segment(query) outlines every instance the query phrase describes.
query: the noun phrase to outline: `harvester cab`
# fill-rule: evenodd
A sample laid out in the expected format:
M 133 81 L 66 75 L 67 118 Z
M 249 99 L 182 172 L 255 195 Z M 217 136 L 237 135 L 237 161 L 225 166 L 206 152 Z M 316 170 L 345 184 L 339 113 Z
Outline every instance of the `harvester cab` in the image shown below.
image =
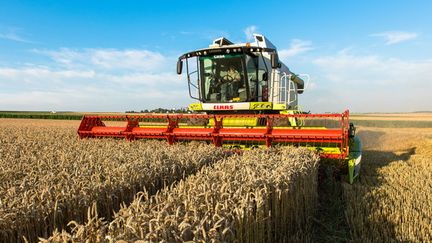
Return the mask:
M 296 74 L 290 71 L 288 67 L 279 60 L 276 47 L 262 35 L 254 34 L 254 42 L 235 44 L 223 37 L 217 39 L 207 48 L 189 52 L 179 57 L 177 64 L 177 74 L 186 73 L 190 98 L 197 100 L 188 106 L 192 114 L 152 114 L 130 115 L 84 116 L 77 132 L 81 138 L 106 137 L 122 137 L 129 140 L 140 139 L 164 139 L 170 144 L 180 141 L 189 140 L 206 141 L 215 145 L 238 149 L 247 149 L 259 147 L 284 146 L 301 146 L 317 151 L 325 161 L 330 161 L 347 173 L 350 184 L 359 175 L 361 156 L 361 141 L 355 133 L 355 127 L 349 123 L 349 112 L 330 114 L 310 114 L 302 112 L 299 107 L 299 95 L 303 93 L 309 81 L 309 76 L 305 74 Z M 118 121 L 123 121 L 126 125 L 119 125 Z
M 241 113 L 274 114 L 286 113 L 287 111 L 298 112 L 298 95 L 304 91 L 305 83 L 302 78 L 310 79 L 308 75 L 297 75 L 291 72 L 286 65 L 280 61 L 275 47 L 268 39 L 261 35 L 254 34 L 254 42 L 235 44 L 223 37 L 217 39 L 207 48 L 194 51 L 185 54 L 180 57 L 177 64 L 177 73 L 181 74 L 184 65 L 186 69 L 190 97 L 198 102 L 190 104 L 189 109 L 193 111 L 202 111 L 208 114 L 237 114 Z

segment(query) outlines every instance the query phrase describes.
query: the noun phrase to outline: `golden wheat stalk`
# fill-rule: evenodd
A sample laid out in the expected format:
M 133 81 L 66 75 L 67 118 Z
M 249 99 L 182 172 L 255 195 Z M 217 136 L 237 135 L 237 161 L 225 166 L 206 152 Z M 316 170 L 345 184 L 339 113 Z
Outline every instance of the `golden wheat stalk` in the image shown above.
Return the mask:
M 310 215 L 313 215 L 317 200 L 317 178 L 318 156 L 306 149 L 284 148 L 283 149 L 246 151 L 242 156 L 233 156 L 209 166 L 202 168 L 199 173 L 191 176 L 175 185 L 168 187 L 152 196 L 145 192 L 138 193 L 135 199 L 129 207 L 123 207 L 116 213 L 112 222 L 105 222 L 98 225 L 92 224 L 78 225 L 72 230 L 72 234 L 57 232 L 47 241 L 70 240 L 79 242 L 100 240 L 107 241 L 132 241 L 143 240 L 153 242 L 157 241 L 166 242 L 181 242 L 185 241 L 204 242 L 212 241 L 221 242 L 231 241 L 246 242 L 266 242 L 304 240 L 310 240 Z M 93 222 L 101 219 L 94 216 Z M 92 235 L 88 232 L 98 232 Z
M 78 140 L 74 130 L 67 127 L 34 127 L 30 124 L 21 126 L 2 126 L 0 132 L 0 242 L 22 242 L 24 237 L 33 243 L 39 237 L 48 237 L 57 228 L 64 228 L 72 220 L 83 224 L 87 218 L 87 208 L 96 203 L 99 216 L 109 220 L 115 210 L 119 209 L 121 203 L 132 201 L 136 193 L 145 189 L 152 195 L 161 188 L 194 173 L 201 167 L 223 157 L 224 151 L 213 147 L 197 143 L 185 145 L 168 146 L 162 141 L 143 141 L 129 142 L 122 140 L 105 139 L 101 140 Z

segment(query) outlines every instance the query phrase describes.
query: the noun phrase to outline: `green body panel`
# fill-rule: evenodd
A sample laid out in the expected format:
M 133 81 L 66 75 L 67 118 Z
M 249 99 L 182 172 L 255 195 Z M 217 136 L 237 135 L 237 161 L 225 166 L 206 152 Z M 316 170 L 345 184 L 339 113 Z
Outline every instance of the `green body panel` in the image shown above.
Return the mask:
M 352 184 L 354 180 L 355 179 L 359 176 L 360 168 L 361 165 L 362 147 L 361 141 L 358 136 L 356 136 L 350 141 L 349 148 L 350 148 L 349 155 L 347 159 L 348 165 L 348 179 L 350 184 Z

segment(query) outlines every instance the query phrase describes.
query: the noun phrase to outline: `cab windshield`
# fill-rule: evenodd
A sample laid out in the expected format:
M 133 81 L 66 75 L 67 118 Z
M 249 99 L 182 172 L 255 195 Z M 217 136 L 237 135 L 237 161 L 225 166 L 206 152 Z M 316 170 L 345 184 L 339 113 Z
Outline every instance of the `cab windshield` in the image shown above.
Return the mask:
M 244 102 L 248 100 L 249 92 L 248 94 L 249 85 L 246 81 L 243 66 L 244 59 L 242 54 L 225 54 L 223 55 L 205 56 L 199 57 L 200 72 L 201 78 L 201 91 L 203 102 L 219 103 L 228 102 Z

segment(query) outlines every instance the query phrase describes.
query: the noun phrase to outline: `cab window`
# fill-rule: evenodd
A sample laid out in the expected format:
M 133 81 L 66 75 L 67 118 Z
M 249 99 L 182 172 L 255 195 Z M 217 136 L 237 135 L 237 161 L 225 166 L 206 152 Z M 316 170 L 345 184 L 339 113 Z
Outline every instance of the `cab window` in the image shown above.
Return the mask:
M 224 55 L 203 56 L 199 58 L 201 74 L 201 91 L 203 95 L 202 98 L 204 102 L 220 103 L 227 102 L 244 102 L 248 100 L 248 95 L 247 91 L 246 78 L 244 74 L 242 66 L 243 64 L 242 60 L 243 56 L 242 54 L 226 54 Z

